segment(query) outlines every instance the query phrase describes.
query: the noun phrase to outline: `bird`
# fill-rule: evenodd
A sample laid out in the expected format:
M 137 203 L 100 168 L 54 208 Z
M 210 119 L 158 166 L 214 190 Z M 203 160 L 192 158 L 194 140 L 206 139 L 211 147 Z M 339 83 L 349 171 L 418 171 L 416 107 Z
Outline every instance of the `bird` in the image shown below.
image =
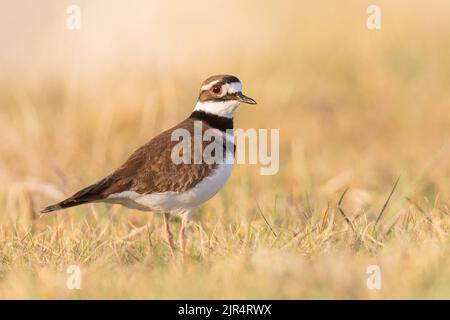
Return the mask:
M 211 198 L 224 186 L 230 175 L 233 167 L 235 149 L 233 131 L 233 116 L 240 103 L 256 104 L 255 100 L 243 94 L 241 81 L 237 77 L 223 74 L 210 76 L 202 83 L 197 101 L 192 112 L 188 118 L 171 128 L 161 133 L 139 148 L 117 169 L 99 181 L 80 190 L 68 198 L 41 210 L 43 214 L 84 204 L 93 203 L 102 203 L 117 204 L 133 209 L 163 214 L 165 238 L 173 256 L 175 251 L 170 224 L 170 217 L 175 214 L 181 215 L 181 224 L 178 238 L 180 250 L 184 256 L 185 248 L 185 230 L 189 223 L 193 210 Z M 172 136 L 177 133 L 189 133 L 190 150 L 180 150 L 179 156 L 196 155 L 204 149 L 207 142 L 195 143 L 195 134 L 196 127 L 201 129 L 202 134 L 209 131 L 226 142 L 221 145 L 224 161 L 208 162 L 203 159 L 193 162 L 173 161 L 173 150 L 180 143 Z

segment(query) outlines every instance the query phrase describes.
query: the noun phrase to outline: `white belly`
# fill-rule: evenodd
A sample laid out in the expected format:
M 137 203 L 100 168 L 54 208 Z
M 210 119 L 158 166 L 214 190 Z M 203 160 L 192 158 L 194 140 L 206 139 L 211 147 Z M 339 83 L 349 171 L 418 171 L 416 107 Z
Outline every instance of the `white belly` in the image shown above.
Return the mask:
M 173 191 L 149 194 L 140 194 L 133 191 L 126 191 L 110 195 L 107 200 L 108 202 L 119 203 L 127 207 L 135 209 L 159 212 L 183 212 L 198 206 L 207 201 L 221 189 L 228 179 L 231 173 L 233 166 L 233 161 L 229 161 L 228 157 L 233 157 L 233 154 L 227 154 L 227 160 L 225 164 L 218 164 L 211 174 L 198 183 L 191 189 L 184 192 L 173 192 Z

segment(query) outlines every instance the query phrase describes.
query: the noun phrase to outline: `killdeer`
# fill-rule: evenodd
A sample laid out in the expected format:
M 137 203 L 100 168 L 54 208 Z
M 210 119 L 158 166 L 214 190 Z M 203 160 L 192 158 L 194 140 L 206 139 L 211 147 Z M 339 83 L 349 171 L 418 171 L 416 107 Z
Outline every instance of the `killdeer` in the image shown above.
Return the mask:
M 205 202 L 217 193 L 223 186 L 229 177 L 233 166 L 234 154 L 234 148 L 224 148 L 225 161 L 214 163 L 174 163 L 172 156 L 172 150 L 178 142 L 171 137 L 176 129 L 186 129 L 193 141 L 195 128 L 200 122 L 202 132 L 210 129 L 235 146 L 232 132 L 233 126 L 233 114 L 240 103 L 256 104 L 255 100 L 242 94 L 240 79 L 230 75 L 216 75 L 208 78 L 202 83 L 198 99 L 193 111 L 189 117 L 177 125 L 163 132 L 135 151 L 126 162 L 111 174 L 97 182 L 79 191 L 70 197 L 58 203 L 45 208 L 40 212 L 45 213 L 89 203 L 96 203 L 100 202 L 116 204 L 120 204 L 128 208 L 163 213 L 166 238 L 172 254 L 174 254 L 173 237 L 170 229 L 169 220 L 171 214 L 182 214 L 182 221 L 179 235 L 180 249 L 184 254 L 185 246 L 185 229 L 190 219 L 193 209 Z M 192 154 L 205 146 L 205 141 L 199 146 L 192 142 Z

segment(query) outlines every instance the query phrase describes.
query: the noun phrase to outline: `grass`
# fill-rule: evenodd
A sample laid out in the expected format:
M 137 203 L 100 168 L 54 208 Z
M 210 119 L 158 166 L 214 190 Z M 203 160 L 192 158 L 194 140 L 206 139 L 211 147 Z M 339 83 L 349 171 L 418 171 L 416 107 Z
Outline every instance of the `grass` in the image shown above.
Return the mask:
M 367 2 L 354 1 L 344 7 L 337 0 L 316 4 L 288 1 L 276 5 L 233 2 L 224 8 L 214 4 L 180 3 L 163 6 L 141 2 L 141 7 L 82 2 L 82 28 L 77 34 L 64 29 L 64 4 L 35 7 L 33 17 L 49 17 L 45 22 L 25 17 L 22 9 L 10 3 L 7 13 L 22 23 L 9 25 L 0 30 L 16 30 L 14 42 L 5 37 L 0 62 L 5 71 L 0 83 L 0 298 L 52 299 L 107 298 L 214 298 L 335 299 L 431 298 L 446 299 L 450 298 L 450 181 L 450 107 L 450 72 L 448 14 L 450 6 L 439 0 L 426 5 L 419 1 L 382 2 L 382 30 L 370 31 L 365 28 Z M 107 174 L 123 162 L 130 153 L 160 131 L 182 120 L 192 109 L 200 82 L 212 73 L 233 73 L 243 81 L 244 92 L 258 101 L 257 107 L 243 106 L 236 112 L 236 128 L 280 128 L 280 171 L 274 176 L 260 176 L 258 165 L 237 165 L 225 189 L 195 212 L 189 229 L 186 262 L 172 258 L 163 237 L 163 217 L 126 209 L 119 206 L 87 205 L 40 217 L 37 211 Z M 80 290 L 67 289 L 67 266 L 80 265 L 82 277 Z M 367 289 L 368 266 L 379 265 L 381 272 L 381 290 Z M 213 27 L 224 18 L 240 33 L 229 33 Z M 182 37 L 174 21 L 184 25 Z M 181 225 L 176 216 L 173 220 L 175 230 Z M 208 12 L 201 20 L 196 14 Z

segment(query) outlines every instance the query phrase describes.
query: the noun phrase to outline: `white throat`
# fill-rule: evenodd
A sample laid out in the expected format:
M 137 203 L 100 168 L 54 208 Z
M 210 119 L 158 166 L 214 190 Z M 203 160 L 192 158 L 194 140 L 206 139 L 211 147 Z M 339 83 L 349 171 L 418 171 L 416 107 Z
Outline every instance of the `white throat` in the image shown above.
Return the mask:
M 237 100 L 226 100 L 224 101 L 208 101 L 202 102 L 198 101 L 195 106 L 193 111 L 202 111 L 213 114 L 218 116 L 233 119 L 233 113 L 240 104 Z

